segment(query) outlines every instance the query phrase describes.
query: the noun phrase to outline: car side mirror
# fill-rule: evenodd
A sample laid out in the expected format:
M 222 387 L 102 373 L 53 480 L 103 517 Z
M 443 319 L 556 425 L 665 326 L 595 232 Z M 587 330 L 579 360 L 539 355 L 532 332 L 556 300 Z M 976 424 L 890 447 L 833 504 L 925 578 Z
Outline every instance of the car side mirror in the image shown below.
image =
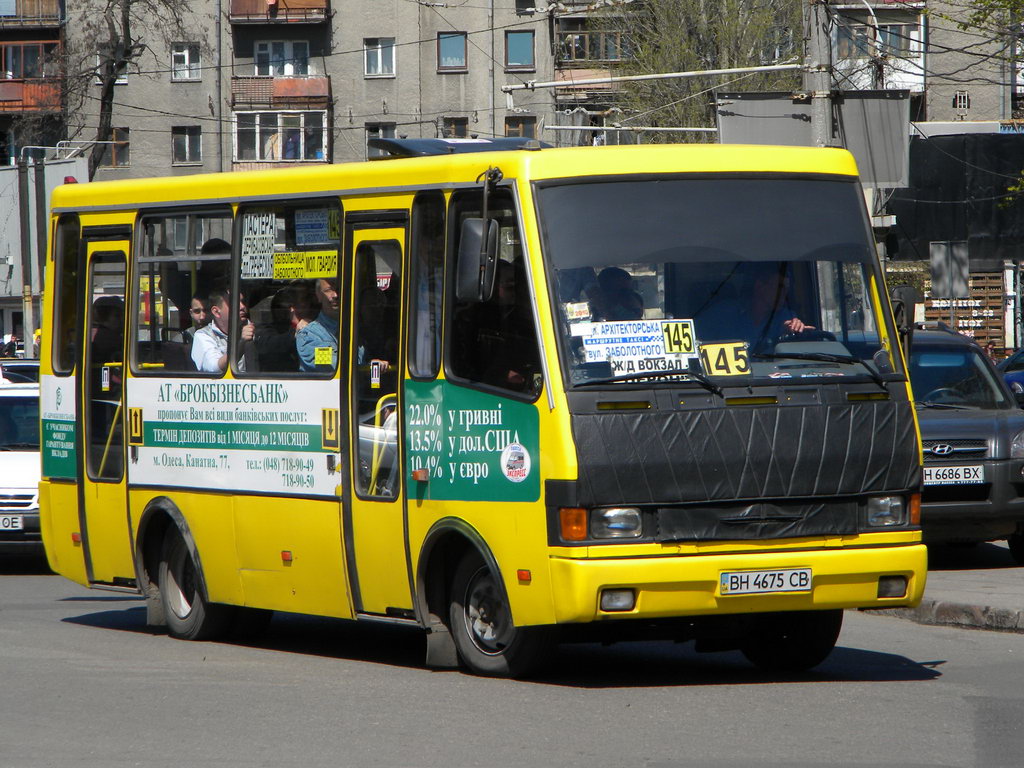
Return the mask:
M 493 294 L 496 276 L 498 233 L 498 223 L 495 219 L 467 218 L 462 222 L 456 268 L 456 298 L 460 301 L 479 303 L 489 301 Z

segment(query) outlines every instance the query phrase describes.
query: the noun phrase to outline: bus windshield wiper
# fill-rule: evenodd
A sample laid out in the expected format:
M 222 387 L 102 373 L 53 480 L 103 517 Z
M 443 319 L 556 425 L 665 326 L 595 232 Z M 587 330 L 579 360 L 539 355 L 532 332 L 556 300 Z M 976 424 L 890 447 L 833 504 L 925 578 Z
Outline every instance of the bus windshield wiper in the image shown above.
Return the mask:
M 708 391 L 719 396 L 723 394 L 722 389 L 707 377 L 704 373 L 690 369 L 668 372 L 664 371 L 658 372 L 653 371 L 633 373 L 620 376 L 606 377 L 575 383 L 574 386 L 582 387 L 599 385 L 618 382 L 639 381 L 653 379 L 672 379 L 671 383 L 685 383 L 692 382 L 698 384 Z
M 782 353 L 753 353 L 752 357 L 767 360 L 790 359 L 855 364 L 861 365 L 871 378 L 883 389 L 887 389 L 885 380 L 863 360 L 857 356 L 820 352 L 786 352 Z

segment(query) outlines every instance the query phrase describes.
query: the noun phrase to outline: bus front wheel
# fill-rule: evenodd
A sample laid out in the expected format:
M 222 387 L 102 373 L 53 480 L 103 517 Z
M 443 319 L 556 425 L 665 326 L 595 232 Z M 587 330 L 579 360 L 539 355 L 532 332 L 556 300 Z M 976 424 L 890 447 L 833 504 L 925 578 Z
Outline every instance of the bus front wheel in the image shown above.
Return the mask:
M 223 634 L 229 626 L 232 617 L 229 606 L 208 603 L 203 597 L 199 587 L 197 569 L 186 544 L 180 535 L 173 533 L 165 537 L 159 568 L 159 590 L 164 609 L 169 634 L 173 637 L 186 640 L 201 640 L 213 638 Z
M 766 614 L 758 618 L 752 632 L 742 641 L 741 650 L 745 657 L 758 668 L 773 672 L 798 672 L 808 670 L 823 662 L 836 645 L 843 621 L 843 610 L 830 610 Z
M 523 677 L 537 671 L 546 659 L 553 646 L 549 629 L 542 627 L 515 627 L 506 596 L 497 577 L 477 553 L 469 553 L 461 560 L 453 577 L 449 611 L 451 630 L 461 661 L 469 670 L 479 675 L 501 677 Z

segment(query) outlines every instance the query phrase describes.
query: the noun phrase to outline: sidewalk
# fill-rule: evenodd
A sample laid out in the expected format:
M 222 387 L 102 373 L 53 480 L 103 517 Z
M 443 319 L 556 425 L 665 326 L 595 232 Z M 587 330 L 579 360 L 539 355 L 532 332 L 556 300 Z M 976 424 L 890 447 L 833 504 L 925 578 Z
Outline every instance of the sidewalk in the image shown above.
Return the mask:
M 947 625 L 1024 633 L 1024 566 L 1018 566 L 1010 555 L 1005 542 L 995 542 L 969 547 L 936 547 L 931 549 L 927 585 L 922 603 L 916 608 L 891 609 L 885 613 L 925 624 Z

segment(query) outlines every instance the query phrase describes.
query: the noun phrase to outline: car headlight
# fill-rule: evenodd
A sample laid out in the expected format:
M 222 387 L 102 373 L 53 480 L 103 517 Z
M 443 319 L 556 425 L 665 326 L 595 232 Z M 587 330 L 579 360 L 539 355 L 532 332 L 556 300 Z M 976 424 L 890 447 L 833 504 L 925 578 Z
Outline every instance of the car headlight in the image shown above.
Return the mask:
M 906 524 L 906 505 L 902 496 L 885 496 L 883 497 L 870 497 L 867 502 L 867 524 L 872 527 L 887 527 L 900 526 Z
M 632 507 L 613 507 L 593 509 L 590 514 L 590 536 L 595 539 L 626 538 L 639 538 L 642 534 L 642 520 L 640 510 Z
M 1022 430 L 1014 436 L 1010 446 L 1010 454 L 1011 458 L 1024 458 L 1024 430 Z
M 1024 385 L 1017 381 L 1013 381 L 1010 383 L 1010 387 L 1013 393 L 1016 394 L 1024 393 Z

